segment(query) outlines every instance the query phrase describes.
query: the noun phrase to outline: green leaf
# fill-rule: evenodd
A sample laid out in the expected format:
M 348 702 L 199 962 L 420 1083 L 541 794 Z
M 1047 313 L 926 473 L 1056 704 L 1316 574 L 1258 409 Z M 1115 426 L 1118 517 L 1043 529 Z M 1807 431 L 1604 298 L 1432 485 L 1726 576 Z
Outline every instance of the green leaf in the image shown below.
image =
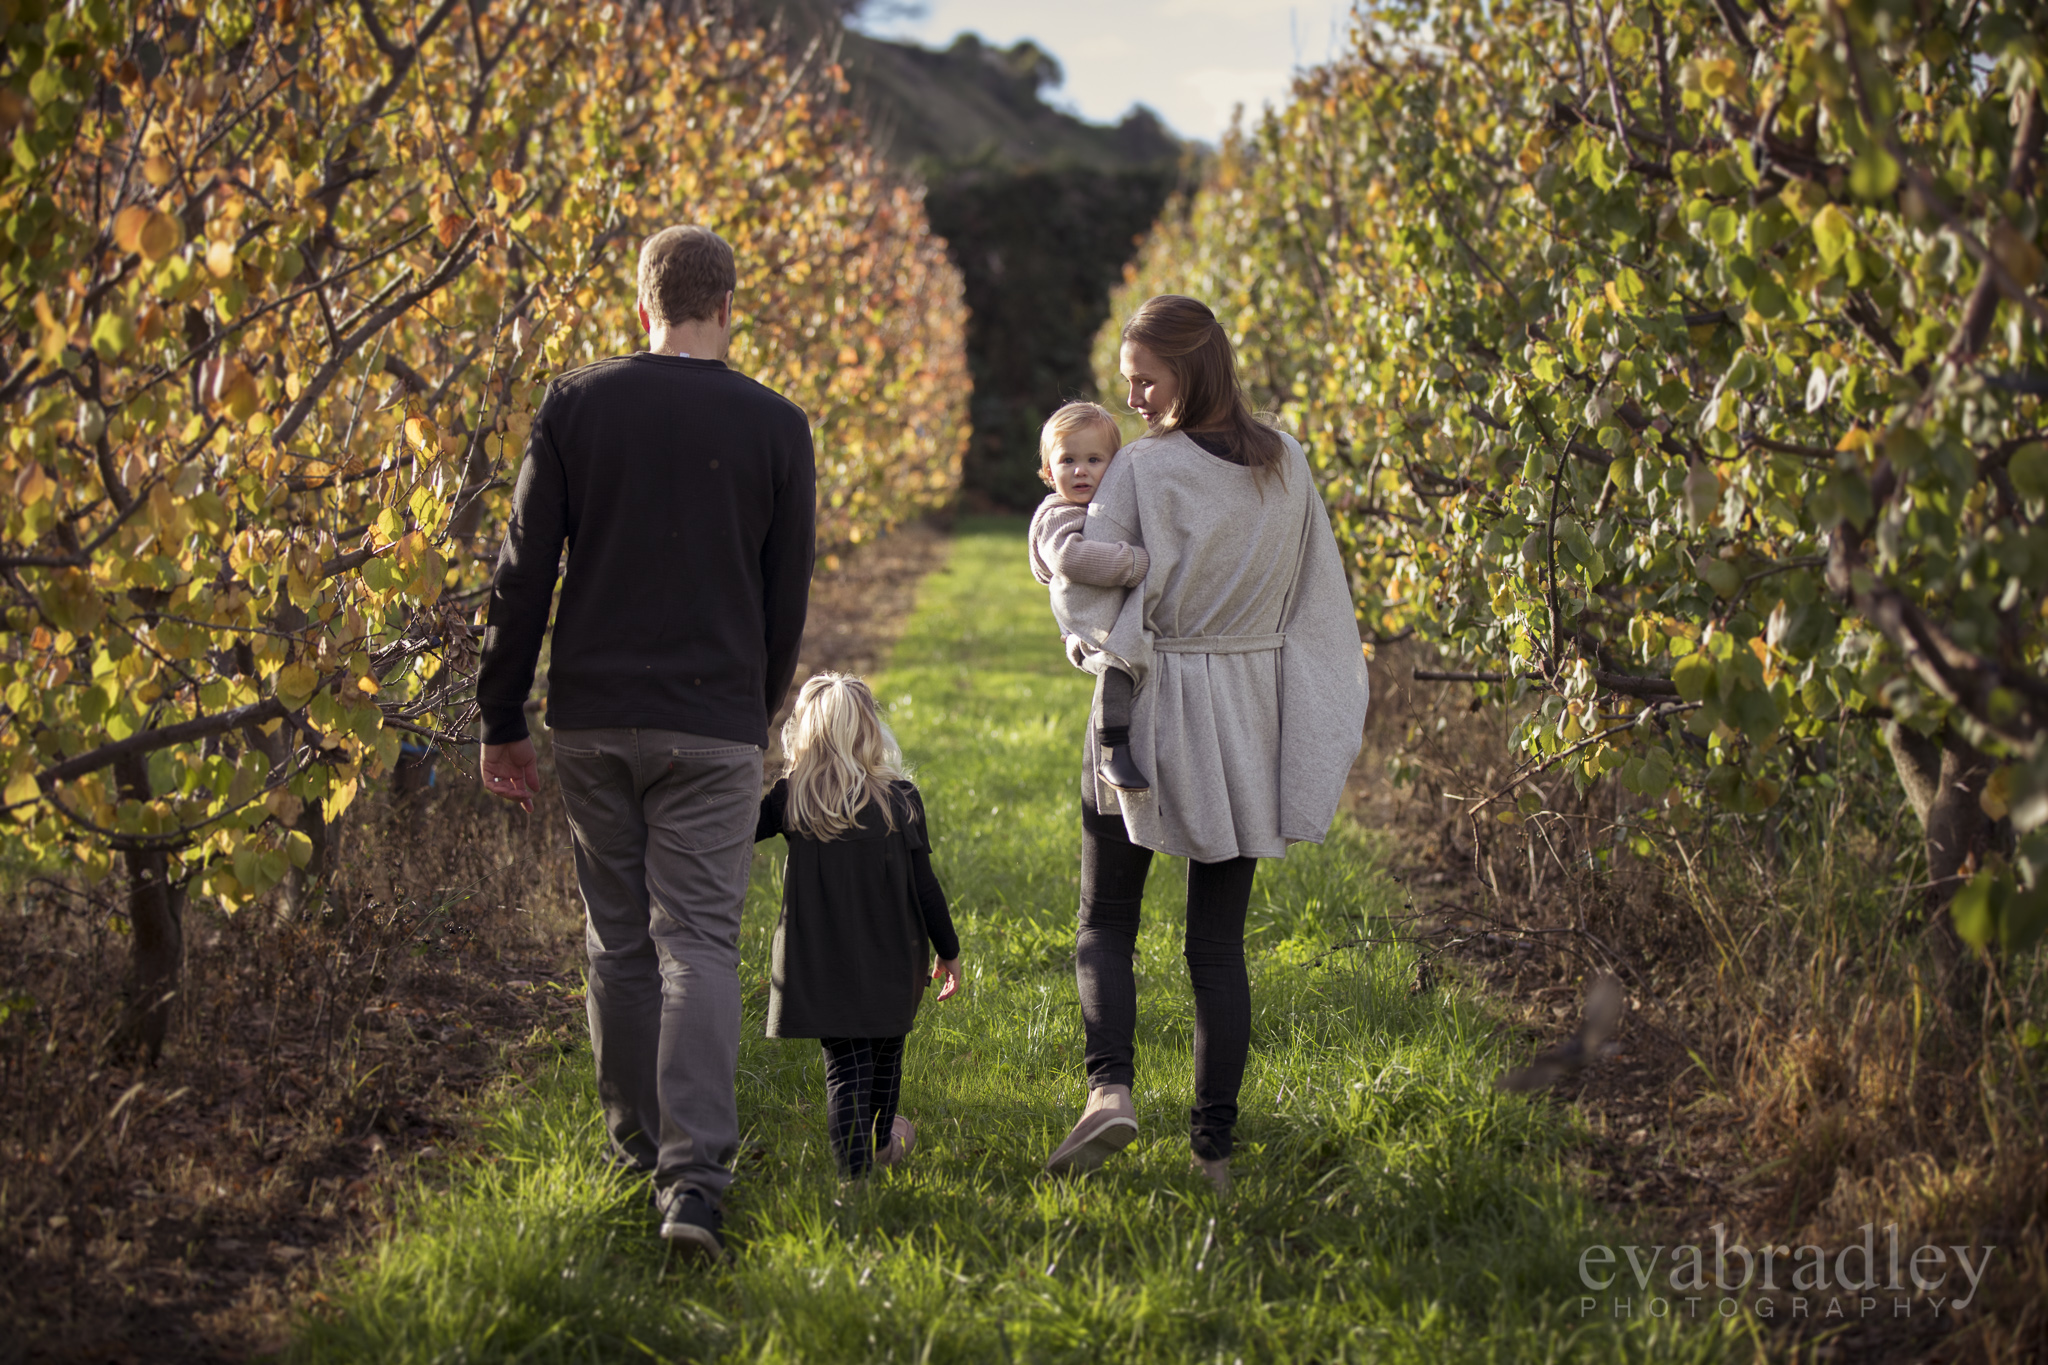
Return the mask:
M 1743 575 L 1732 562 L 1710 555 L 1700 557 L 1696 563 L 1697 576 L 1721 598 L 1732 599 L 1740 590 L 1743 583 Z
M 1710 687 L 1714 684 L 1716 673 L 1712 660 L 1702 651 L 1696 651 L 1677 661 L 1672 670 L 1672 680 L 1682 698 L 1689 702 L 1700 702 L 1704 700 Z
M 1710 524 L 1721 499 L 1720 483 L 1714 470 L 1707 462 L 1693 465 L 1686 475 L 1683 486 L 1686 512 L 1691 525 L 1697 528 Z
M 1790 300 L 1784 289 L 1774 281 L 1766 281 L 1758 286 L 1751 295 L 1750 304 L 1757 314 L 1767 320 L 1776 320 L 1787 316 L 1791 311 Z
M 1660 746 L 1650 748 L 1643 757 L 1640 773 L 1641 794 L 1652 800 L 1660 799 L 1669 789 L 1674 771 L 1673 761 L 1669 750 Z
M 1740 216 L 1735 210 L 1724 205 L 1714 208 L 1709 214 L 1707 220 L 1707 233 L 1711 241 L 1720 246 L 1728 246 L 1736 240 L 1741 224 Z
M 1768 689 L 1744 688 L 1736 692 L 1729 704 L 1728 715 L 1732 723 L 1745 734 L 1754 745 L 1762 746 L 1776 733 L 1782 718 L 1774 694 Z
M 2004 907 L 2000 927 L 2000 946 L 2007 955 L 2027 951 L 2048 932 L 2048 888 L 2038 888 L 2013 895 Z
M 1831 266 L 1838 262 L 1848 249 L 1854 235 L 1853 224 L 1834 204 L 1828 204 L 1817 212 L 1812 219 L 1811 229 L 1824 261 Z
M 1980 952 L 1987 951 L 1998 935 L 1999 908 L 2007 893 L 1999 877 L 1988 869 L 1976 874 L 1952 899 L 1948 908 L 1952 924 L 1965 942 Z
M 1851 170 L 1850 185 L 1852 192 L 1863 199 L 1877 199 L 1889 194 L 1896 188 L 1900 174 L 1897 162 L 1886 150 L 1874 143 L 1865 147 L 1855 160 Z
M 2048 500 L 2048 445 L 2041 442 L 2030 442 L 2013 453 L 2007 467 L 2007 473 L 2016 490 L 2023 496 L 2031 500 Z
M 1746 391 L 1752 388 L 1763 378 L 1764 369 L 1753 352 L 1746 349 L 1738 354 L 1726 374 L 1724 381 L 1725 387 L 1739 391 Z
M 104 360 L 115 360 L 135 344 L 136 336 L 134 323 L 125 310 L 116 309 L 101 315 L 94 327 L 91 339 L 92 349 Z

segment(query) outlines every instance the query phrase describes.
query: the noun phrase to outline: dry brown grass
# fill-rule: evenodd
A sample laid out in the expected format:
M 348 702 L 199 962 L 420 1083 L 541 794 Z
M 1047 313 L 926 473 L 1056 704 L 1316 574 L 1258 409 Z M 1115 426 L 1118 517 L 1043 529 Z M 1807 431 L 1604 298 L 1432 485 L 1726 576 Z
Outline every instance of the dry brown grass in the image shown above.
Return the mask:
M 1873 763 L 1841 766 L 1842 784 L 1804 829 L 1787 819 L 1644 820 L 1643 804 L 1610 781 L 1582 793 L 1567 781 L 1538 779 L 1542 808 L 1515 823 L 1469 816 L 1470 803 L 1507 780 L 1509 716 L 1470 706 L 1470 688 L 1411 680 L 1422 652 L 1403 644 L 1381 651 L 1374 665 L 1374 712 L 1350 800 L 1355 813 L 1388 833 L 1410 889 L 1417 931 L 1449 964 L 1512 1002 L 1512 1024 L 1531 1049 L 1571 1032 L 1589 972 L 1616 971 L 1631 997 L 1618 1054 L 1558 1087 L 1557 1097 L 1582 1108 L 1590 1135 L 1580 1157 L 1594 1188 L 1619 1211 L 1663 1225 L 1674 1239 L 1699 1240 L 1715 1222 L 1756 1243 L 1845 1245 L 1865 1223 L 1899 1223 L 1903 1239 L 2001 1248 L 1977 1301 L 1953 1331 L 1927 1331 L 1926 1320 L 1847 1333 L 1830 1345 L 1817 1334 L 1774 1338 L 1772 1353 L 1842 1359 L 2048 1360 L 2048 1054 L 2019 1045 L 2021 1022 L 2048 1023 L 2048 951 L 2007 966 L 1985 1008 L 1959 1012 L 1932 983 L 1937 975 L 1908 930 L 1919 830 L 1899 791 Z
M 479 792 L 468 751 L 436 762 L 433 786 L 406 792 L 395 781 L 360 799 L 341 822 L 331 911 L 320 924 L 281 923 L 281 897 L 229 918 L 207 905 L 188 906 L 185 986 L 176 1000 L 172 1045 L 153 1070 L 111 1064 L 104 1044 L 117 1015 L 126 944 L 117 887 L 36 878 L 0 909 L 0 1361 L 215 1361 L 279 1346 L 295 1312 L 318 1302 L 323 1267 L 373 1236 L 401 1183 L 463 1142 L 474 1096 L 519 1074 L 526 1061 L 582 1038 L 580 918 L 567 825 L 549 799 L 530 817 Z M 888 651 L 918 581 L 946 552 L 944 532 L 921 524 L 870 545 L 819 573 L 800 669 L 871 670 Z
M 576 911 L 559 867 L 568 860 L 560 822 L 488 807 L 473 785 L 452 781 L 410 796 L 380 791 L 351 812 L 327 924 L 275 923 L 262 905 L 231 918 L 206 905 L 188 906 L 186 981 L 175 1005 L 175 1046 L 149 1071 L 107 1062 L 103 1042 L 118 1011 L 122 936 L 111 889 L 37 885 L 0 922 L 8 978 L 0 992 L 36 1001 L 0 1031 L 0 1311 L 30 1360 L 212 1359 L 276 1343 L 294 1301 L 310 1293 L 322 1262 L 375 1222 L 394 1179 L 459 1136 L 462 1102 L 506 1072 L 526 1049 L 573 1036 L 580 985 L 565 952 Z

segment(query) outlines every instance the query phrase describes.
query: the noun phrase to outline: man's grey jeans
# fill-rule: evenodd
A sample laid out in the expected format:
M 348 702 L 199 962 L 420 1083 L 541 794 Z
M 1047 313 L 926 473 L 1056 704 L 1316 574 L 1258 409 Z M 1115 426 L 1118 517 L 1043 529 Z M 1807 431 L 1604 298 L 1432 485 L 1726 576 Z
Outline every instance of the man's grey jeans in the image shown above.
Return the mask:
M 762 751 L 754 745 L 665 730 L 591 729 L 554 731 L 553 757 L 575 839 L 576 869 L 587 913 L 586 943 L 590 964 L 587 1006 L 603 1115 L 616 1163 L 653 1174 L 657 1190 L 694 1188 L 716 1207 L 729 1184 L 738 1142 L 735 1079 L 741 1013 L 738 943 L 761 787 Z

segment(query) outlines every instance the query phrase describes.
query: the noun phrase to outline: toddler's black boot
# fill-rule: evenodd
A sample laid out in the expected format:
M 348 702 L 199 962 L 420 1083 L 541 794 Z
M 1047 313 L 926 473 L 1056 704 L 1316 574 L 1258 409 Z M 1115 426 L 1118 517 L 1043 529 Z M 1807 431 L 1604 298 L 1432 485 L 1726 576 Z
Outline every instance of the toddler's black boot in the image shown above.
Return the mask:
M 1149 781 L 1131 754 L 1128 726 L 1115 729 L 1104 727 L 1098 730 L 1098 745 L 1100 752 L 1098 775 L 1102 781 L 1116 790 L 1128 792 L 1148 791 L 1150 787 Z

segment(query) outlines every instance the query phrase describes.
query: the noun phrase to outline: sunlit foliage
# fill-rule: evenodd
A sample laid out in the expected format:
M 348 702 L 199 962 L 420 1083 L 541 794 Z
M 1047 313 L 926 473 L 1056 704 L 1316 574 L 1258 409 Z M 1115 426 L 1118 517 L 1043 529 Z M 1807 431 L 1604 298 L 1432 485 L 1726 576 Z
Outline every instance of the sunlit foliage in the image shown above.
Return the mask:
M 71 858 L 93 875 L 127 852 L 131 875 L 188 883 L 232 907 L 321 862 L 325 823 L 415 741 L 465 726 L 479 595 L 502 526 L 503 494 L 550 374 L 644 345 L 632 313 L 634 252 L 645 233 L 675 220 L 713 225 L 734 244 L 741 270 L 733 363 L 807 408 L 818 440 L 821 541 L 844 546 L 951 497 L 967 432 L 960 287 L 914 191 L 881 173 L 822 48 L 792 50 L 736 22 L 653 6 L 499 0 L 0 1 L 7 50 L 0 68 L 0 394 L 6 432 L 0 451 L 0 774 L 18 856 Z
M 1523 0 L 1501 5 L 1398 5 L 1373 11 L 1346 58 L 1302 78 L 1288 107 L 1230 142 L 1205 188 L 1156 235 L 1115 312 L 1156 291 L 1210 300 L 1237 335 L 1264 399 L 1306 437 L 1348 550 L 1367 633 L 1415 631 L 1534 708 L 1517 737 L 1529 760 L 1752 814 L 1779 804 L 1789 783 L 1821 781 L 1816 748 L 1844 721 L 1889 720 L 1996 760 L 1969 796 L 2021 834 L 2014 867 L 1988 866 L 1957 904 L 1956 925 L 1980 944 L 2021 945 L 2048 924 L 2048 672 L 2048 443 L 2048 306 L 2041 297 L 2044 12 L 2034 4 L 1808 0 L 1751 11 L 1738 0 Z

